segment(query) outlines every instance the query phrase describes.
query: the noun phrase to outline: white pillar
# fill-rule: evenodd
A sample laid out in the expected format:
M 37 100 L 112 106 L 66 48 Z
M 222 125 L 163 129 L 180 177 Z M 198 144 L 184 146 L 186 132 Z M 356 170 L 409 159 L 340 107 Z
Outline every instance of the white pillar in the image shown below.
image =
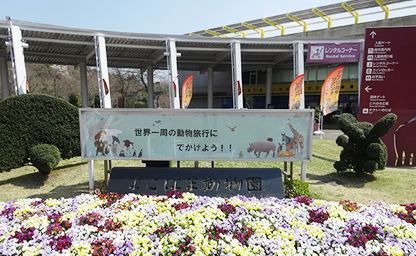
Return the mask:
M 107 61 L 106 49 L 105 40 L 104 36 L 100 35 L 94 37 L 95 41 L 96 62 L 97 64 L 98 83 L 102 108 L 111 108 L 111 104 L 110 87 L 108 72 Z
M 301 171 L 301 181 L 306 182 L 306 168 L 307 170 L 306 166 L 306 162 L 302 162 Z
M 304 74 L 304 56 L 303 43 L 302 43 L 296 42 L 298 43 L 294 43 L 293 47 L 294 63 L 294 79 L 298 76 Z M 305 91 L 304 86 L 304 82 L 302 82 L 302 90 L 299 109 L 305 109 L 305 100 L 304 93 Z M 301 179 L 304 183 L 306 180 L 306 162 L 302 162 L 301 169 Z
M 8 72 L 7 61 L 6 57 L 2 56 L 0 56 L 0 72 L 2 88 L 2 99 L 4 99 L 10 96 L 9 79 Z
M 92 190 L 94 189 L 94 160 L 88 160 L 89 179 L 89 189 Z
M 272 94 L 272 80 L 273 70 L 270 66 L 270 68 L 267 68 L 266 81 L 266 101 L 265 108 L 267 109 L 269 104 L 271 104 Z
M 214 75 L 213 68 L 208 68 L 208 80 L 207 97 L 207 108 L 213 108 L 213 77 Z
M 24 58 L 23 47 L 27 47 L 27 44 L 22 42 L 22 36 L 20 28 L 12 25 L 9 29 L 9 35 L 12 41 L 6 44 L 11 47 L 10 51 L 13 71 L 14 78 L 15 90 L 16 95 L 25 94 L 27 93 L 26 82 L 27 84 L 27 78 Z
M 244 108 L 243 99 L 242 77 L 241 58 L 241 47 L 240 42 L 234 42 L 232 43 L 231 44 L 231 52 L 232 74 L 232 79 L 233 101 L 233 108 L 236 109 L 240 109 Z
M 294 43 L 293 47 L 294 65 L 294 79 L 300 75 L 304 74 L 304 54 L 303 43 L 302 43 L 296 42 L 298 43 Z M 299 109 L 305 109 L 304 82 L 302 82 L 302 90 Z
M 154 108 L 154 90 L 153 73 L 153 66 L 148 66 L 147 69 L 147 73 L 148 91 L 148 108 Z
M 175 40 L 171 39 L 169 39 L 166 43 L 166 50 L 167 60 L 167 64 L 169 75 L 169 84 L 170 104 L 170 108 L 175 109 L 180 109 L 179 91 L 177 63 L 177 57 L 181 55 L 177 53 Z
M 88 89 L 87 76 L 87 72 L 86 61 L 81 61 L 79 64 L 80 71 L 81 85 L 82 108 L 87 108 L 88 106 Z

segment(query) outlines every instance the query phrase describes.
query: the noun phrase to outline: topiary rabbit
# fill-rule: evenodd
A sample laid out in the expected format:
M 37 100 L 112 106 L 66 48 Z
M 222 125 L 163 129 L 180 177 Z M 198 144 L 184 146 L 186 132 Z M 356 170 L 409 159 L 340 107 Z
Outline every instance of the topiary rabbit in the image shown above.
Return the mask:
M 391 128 L 397 120 L 397 116 L 392 113 L 387 114 L 374 124 L 366 122 L 358 122 L 352 114 L 348 113 L 344 113 L 340 115 L 334 115 L 331 119 L 345 135 L 338 136 L 336 143 L 343 148 L 343 149 L 340 155 L 340 161 L 337 161 L 333 164 L 338 173 L 349 169 L 353 169 L 357 176 L 367 173 L 372 173 L 377 170 L 382 170 L 386 167 L 388 152 L 386 146 L 380 138 L 388 133 Z

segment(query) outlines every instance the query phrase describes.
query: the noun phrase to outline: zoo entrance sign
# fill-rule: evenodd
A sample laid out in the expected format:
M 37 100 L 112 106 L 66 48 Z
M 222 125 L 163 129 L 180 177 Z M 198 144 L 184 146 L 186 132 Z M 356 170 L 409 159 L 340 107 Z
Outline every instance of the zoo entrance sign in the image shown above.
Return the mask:
M 248 161 L 310 161 L 312 153 L 313 116 L 313 110 L 277 110 L 271 109 L 263 110 L 183 109 L 98 109 L 87 108 L 79 110 L 82 154 L 83 159 L 166 160 Z

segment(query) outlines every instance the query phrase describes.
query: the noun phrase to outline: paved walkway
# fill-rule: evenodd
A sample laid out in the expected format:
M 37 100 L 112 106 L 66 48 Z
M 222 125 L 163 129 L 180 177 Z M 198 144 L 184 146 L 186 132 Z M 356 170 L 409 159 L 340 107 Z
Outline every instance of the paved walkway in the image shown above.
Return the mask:
M 322 139 L 327 140 L 333 140 L 335 141 L 339 135 L 343 134 L 343 132 L 339 130 L 337 126 L 332 124 L 324 124 Z M 320 139 L 321 137 L 322 136 L 318 134 L 314 134 L 313 137 L 315 139 Z

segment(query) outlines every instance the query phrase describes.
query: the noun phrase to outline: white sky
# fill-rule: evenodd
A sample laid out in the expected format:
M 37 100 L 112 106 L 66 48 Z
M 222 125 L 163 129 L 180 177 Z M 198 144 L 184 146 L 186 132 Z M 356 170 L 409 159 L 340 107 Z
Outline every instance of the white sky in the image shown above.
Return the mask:
M 197 0 L 121 0 L 115 1 L 101 0 L 0 0 L 0 19 L 5 20 L 7 15 L 13 20 L 33 22 L 67 27 L 100 30 L 139 33 L 166 34 L 179 35 L 221 26 L 293 12 L 343 2 L 339 0 L 327 0 L 323 1 L 313 0 L 291 0 L 287 1 L 269 0 L 207 0 L 203 1 Z M 346 13 L 343 17 L 350 17 L 343 22 L 353 24 L 354 20 L 350 14 Z M 407 15 L 416 13 L 416 7 L 406 11 Z M 303 31 L 302 30 L 294 31 L 287 30 L 287 34 Z M 416 5 L 416 1 L 410 1 L 410 5 Z M 308 30 L 312 30 L 314 25 L 308 26 Z M 366 17 L 362 16 L 359 21 L 364 21 Z M 383 18 L 384 14 L 380 14 L 379 19 Z M 317 17 L 316 21 L 323 21 Z M 377 6 L 377 11 L 382 11 Z M 391 18 L 396 14 L 391 13 Z M 337 25 L 335 20 L 333 26 Z M 323 23 L 321 27 L 327 26 Z

